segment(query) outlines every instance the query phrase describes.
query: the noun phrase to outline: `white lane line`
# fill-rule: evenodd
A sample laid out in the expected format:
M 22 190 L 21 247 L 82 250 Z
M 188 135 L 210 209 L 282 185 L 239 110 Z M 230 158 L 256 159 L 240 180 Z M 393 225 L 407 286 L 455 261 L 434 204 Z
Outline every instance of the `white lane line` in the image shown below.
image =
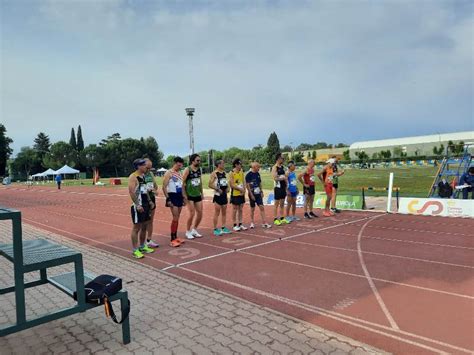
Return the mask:
M 288 305 L 300 308 L 311 312 L 320 315 L 367 330 L 371 332 L 375 333 L 428 350 L 441 354 L 449 354 L 446 352 L 432 347 L 397 335 L 397 334 L 413 338 L 422 341 L 428 342 L 465 353 L 472 354 L 472 351 L 464 348 L 426 337 L 400 330 L 393 329 L 386 326 L 346 315 L 323 308 L 306 304 L 301 302 L 290 299 L 251 287 L 216 277 L 187 268 L 182 268 L 182 270 L 216 281 L 262 296 L 279 301 Z M 379 328 L 383 330 L 371 328 L 373 327 Z
M 360 263 L 362 267 L 364 273 L 371 289 L 372 289 L 373 293 L 390 324 L 393 329 L 399 330 L 399 328 L 393 317 L 386 306 L 373 281 L 364 261 L 363 254 L 361 248 L 361 238 L 364 231 L 368 224 L 377 218 L 378 218 L 384 215 L 380 215 L 372 218 L 367 221 L 361 228 L 358 235 L 357 245 L 357 249 Z
M 240 252 L 244 254 L 257 257 L 274 261 L 280 262 L 312 269 L 324 271 L 333 273 L 355 277 L 359 278 L 366 279 L 365 275 L 359 274 L 338 270 L 317 266 L 273 257 L 263 255 L 250 252 Z M 390 284 L 413 288 L 425 291 L 438 293 L 456 297 L 465 298 L 470 300 L 474 300 L 474 296 L 472 296 L 440 290 L 414 285 L 394 281 L 373 277 L 373 280 Z

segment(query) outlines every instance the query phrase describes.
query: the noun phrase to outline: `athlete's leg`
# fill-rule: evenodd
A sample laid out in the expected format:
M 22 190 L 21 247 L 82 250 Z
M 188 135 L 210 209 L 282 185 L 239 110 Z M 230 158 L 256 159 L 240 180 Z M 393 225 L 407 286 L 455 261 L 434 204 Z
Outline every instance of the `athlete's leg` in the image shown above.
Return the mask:
M 227 217 L 226 219 L 227 213 L 227 204 L 222 206 L 221 207 L 221 215 L 222 227 L 226 227 L 226 221 Z
M 143 247 L 145 245 L 147 232 L 149 221 L 147 221 L 141 224 L 141 228 L 139 232 L 139 243 L 140 247 Z
M 292 216 L 295 217 L 296 211 L 296 201 L 297 197 L 293 197 L 292 205 L 291 208 Z
M 189 199 L 187 204 L 188 208 L 189 214 L 187 221 L 187 229 L 185 230 L 190 231 L 191 229 L 195 214 L 195 204 L 193 201 L 189 201 Z
M 196 202 L 195 204 L 196 218 L 194 224 L 194 229 L 197 229 L 200 224 L 202 220 L 203 214 L 203 203 L 201 200 L 200 202 Z
M 263 205 L 261 205 L 259 206 L 261 218 L 262 222 L 262 224 L 267 224 L 266 221 L 265 209 Z M 253 223 L 253 219 L 252 217 L 252 221 Z
M 147 224 L 146 233 L 147 231 L 147 240 L 148 242 L 152 239 L 153 229 L 154 216 L 155 216 L 156 209 L 154 209 L 150 211 L 150 220 Z
M 239 224 L 242 224 L 243 222 L 243 213 L 244 203 L 243 203 L 239 205 L 239 212 L 238 210 L 239 216 Z
M 254 224 L 254 217 L 255 211 L 255 207 L 251 207 L 250 215 L 251 219 L 251 223 Z
M 332 189 L 332 190 L 331 206 L 329 207 L 333 208 L 336 208 L 336 204 L 337 190 L 334 186 Z
M 292 196 L 288 196 L 287 199 L 286 212 L 286 216 L 289 217 L 290 215 L 290 208 L 292 204 L 293 200 L 293 197 Z
M 274 219 L 277 219 L 278 217 L 278 210 L 280 202 L 280 200 L 274 200 Z
M 284 213 L 285 199 L 282 199 L 278 202 L 280 202 L 280 215 L 282 219 L 284 215 Z
M 314 199 L 315 195 L 308 195 L 307 197 L 308 207 L 310 212 L 313 212 Z
M 238 205 L 234 204 L 233 203 L 232 220 L 235 227 L 238 224 L 237 219 L 237 215 L 239 207 Z
M 214 206 L 214 212 L 213 223 L 214 229 L 217 229 L 218 219 L 222 208 L 221 207 L 219 204 L 215 203 Z
M 141 227 L 141 223 L 138 223 L 133 225 L 131 233 L 131 237 L 132 245 L 133 249 L 137 249 L 139 245 L 138 244 L 138 236 L 142 226 Z

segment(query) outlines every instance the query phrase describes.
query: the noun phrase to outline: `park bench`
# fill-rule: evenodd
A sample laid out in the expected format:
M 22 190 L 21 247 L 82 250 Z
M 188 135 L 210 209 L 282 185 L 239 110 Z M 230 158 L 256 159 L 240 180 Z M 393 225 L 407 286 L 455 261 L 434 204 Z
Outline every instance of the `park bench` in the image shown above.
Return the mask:
M 14 275 L 14 285 L 0 289 L 0 295 L 15 292 L 16 324 L 0 328 L 0 337 L 17 332 L 42 324 L 78 313 L 84 312 L 100 305 L 86 302 L 85 298 L 84 285 L 93 279 L 93 275 L 84 272 L 82 254 L 70 248 L 53 243 L 45 239 L 38 239 L 23 241 L 22 236 L 21 211 L 0 207 L 0 220 L 11 220 L 12 228 L 13 244 L 0 244 L 0 255 L 13 263 Z M 50 284 L 71 297 L 77 292 L 77 299 L 74 306 L 62 309 L 28 320 L 26 316 L 25 289 L 39 286 L 45 284 Z M 49 277 L 46 269 L 70 263 L 74 263 L 74 271 Z M 122 312 L 128 307 L 128 294 L 126 290 L 122 290 L 108 299 L 112 302 L 120 300 Z M 129 318 L 122 323 L 122 336 L 124 345 L 130 343 L 130 333 Z M 39 272 L 39 279 L 26 283 L 24 275 L 31 272 Z

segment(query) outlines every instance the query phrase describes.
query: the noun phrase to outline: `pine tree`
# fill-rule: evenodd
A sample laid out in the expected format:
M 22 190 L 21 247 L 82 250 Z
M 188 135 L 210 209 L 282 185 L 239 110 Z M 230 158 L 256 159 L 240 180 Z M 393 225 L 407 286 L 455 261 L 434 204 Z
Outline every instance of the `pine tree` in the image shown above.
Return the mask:
M 277 134 L 274 132 L 272 132 L 269 137 L 267 143 L 268 162 L 271 163 L 275 161 L 275 158 L 277 154 L 281 152 L 279 139 L 278 138 Z
M 75 150 L 77 150 L 77 145 L 75 132 L 74 128 L 71 128 L 71 133 L 69 143 L 73 148 Z
M 77 131 L 77 150 L 80 152 L 84 150 L 84 141 L 83 139 L 81 125 L 79 125 Z
M 6 129 L 4 125 L 0 123 L 0 176 L 4 175 L 6 171 L 7 161 L 12 153 L 13 149 L 9 145 L 14 142 L 11 138 L 6 135 Z

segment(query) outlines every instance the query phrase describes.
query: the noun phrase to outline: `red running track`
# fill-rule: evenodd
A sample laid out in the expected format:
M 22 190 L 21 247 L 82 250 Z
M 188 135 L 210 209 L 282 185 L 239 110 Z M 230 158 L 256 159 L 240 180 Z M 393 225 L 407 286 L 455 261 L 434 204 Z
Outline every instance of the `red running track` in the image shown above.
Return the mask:
M 168 248 L 170 216 L 169 211 L 163 207 L 163 200 L 158 200 L 160 205 L 155 216 L 155 237 L 162 245 L 156 252 L 139 261 L 164 271 L 271 308 L 394 353 L 472 353 L 474 349 L 472 330 L 474 326 L 474 220 L 382 214 L 367 212 L 344 212 L 334 217 L 294 223 L 288 226 L 242 232 L 219 238 L 211 237 L 212 204 L 206 201 L 201 232 L 206 236 L 176 249 Z M 95 187 L 67 187 L 60 191 L 47 187 L 10 187 L 0 188 L 0 205 L 22 210 L 24 222 L 126 257 L 130 257 L 130 230 L 129 201 L 126 190 Z M 182 233 L 187 216 L 185 209 L 179 226 Z M 249 206 L 245 206 L 245 212 L 248 219 Z M 272 215 L 268 207 L 267 216 Z

